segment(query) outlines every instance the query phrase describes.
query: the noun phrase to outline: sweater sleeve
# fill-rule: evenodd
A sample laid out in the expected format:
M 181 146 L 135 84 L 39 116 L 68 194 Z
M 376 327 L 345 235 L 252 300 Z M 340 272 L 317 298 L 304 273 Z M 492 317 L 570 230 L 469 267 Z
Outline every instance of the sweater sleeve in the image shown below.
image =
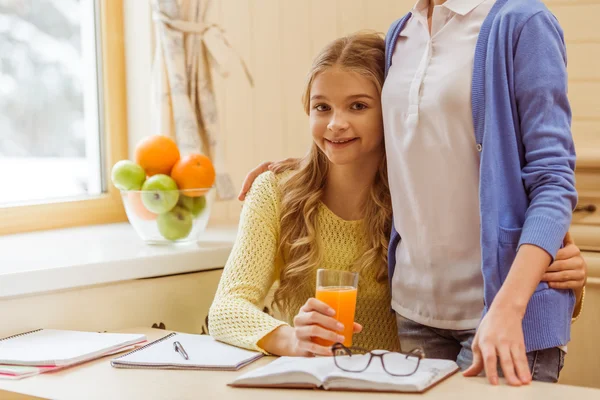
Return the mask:
M 274 318 L 262 311 L 264 300 L 276 278 L 276 268 L 275 264 L 279 232 L 278 215 L 278 195 L 274 174 L 267 172 L 257 178 L 248 194 L 241 214 L 237 237 L 233 248 L 225 267 L 213 302 L 209 312 L 209 332 L 216 339 L 236 346 L 267 353 L 256 344 L 263 337 L 285 323 Z
M 524 24 L 514 48 L 514 84 L 525 158 L 522 174 L 523 181 L 529 195 L 530 203 L 527 211 L 519 245 L 524 244 L 533 244 L 545 250 L 553 259 L 562 243 L 571 221 L 572 211 L 577 202 L 574 171 L 575 165 L 575 150 L 570 128 L 571 120 L 571 111 L 567 95 L 566 50 L 562 31 L 556 19 L 547 10 L 534 15 Z

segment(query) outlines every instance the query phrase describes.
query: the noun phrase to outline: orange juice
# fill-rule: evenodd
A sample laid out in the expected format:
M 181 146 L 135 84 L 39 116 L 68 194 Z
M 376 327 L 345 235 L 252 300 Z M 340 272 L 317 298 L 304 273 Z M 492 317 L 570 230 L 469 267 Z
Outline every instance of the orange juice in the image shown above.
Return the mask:
M 357 294 L 357 288 L 349 286 L 334 286 L 330 287 L 318 287 L 316 291 L 316 299 L 325 303 L 337 312 L 334 317 L 337 321 L 341 322 L 344 326 L 343 331 L 336 332 L 345 336 L 343 344 L 346 346 L 352 346 L 352 340 Z M 335 343 L 319 338 L 314 338 L 313 341 L 318 344 L 324 346 L 330 346 Z

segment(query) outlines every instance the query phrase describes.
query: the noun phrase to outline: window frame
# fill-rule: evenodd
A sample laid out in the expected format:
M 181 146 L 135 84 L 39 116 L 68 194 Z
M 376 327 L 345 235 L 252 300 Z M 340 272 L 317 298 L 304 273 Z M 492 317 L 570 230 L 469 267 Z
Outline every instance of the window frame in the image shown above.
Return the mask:
M 128 158 L 128 145 L 125 60 L 123 0 L 98 1 L 98 4 L 102 57 L 101 64 L 103 92 L 99 117 L 104 128 L 104 135 L 102 139 L 104 146 L 103 173 L 104 177 L 110 177 L 110 168 L 119 160 Z M 106 192 L 83 199 L 78 198 L 40 204 L 0 207 L 0 235 L 21 233 L 41 230 L 56 229 L 87 225 L 122 222 L 127 220 L 119 191 L 106 181 Z

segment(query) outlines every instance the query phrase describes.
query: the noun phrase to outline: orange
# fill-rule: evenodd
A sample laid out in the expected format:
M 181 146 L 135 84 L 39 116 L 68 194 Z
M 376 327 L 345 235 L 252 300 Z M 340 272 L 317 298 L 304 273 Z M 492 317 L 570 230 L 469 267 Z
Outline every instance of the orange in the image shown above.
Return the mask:
M 136 191 L 131 191 L 127 193 L 128 203 L 138 217 L 144 220 L 155 220 L 158 215 L 153 213 L 146 208 L 142 202 L 141 197 L 141 193 Z
M 145 171 L 147 176 L 151 176 L 159 174 L 169 175 L 173 166 L 180 158 L 180 154 L 177 145 L 174 140 L 166 136 L 160 135 L 152 135 L 140 141 L 136 147 L 135 154 L 135 160 Z
M 177 184 L 180 190 L 193 189 L 208 189 L 214 184 L 216 173 L 213 165 L 211 161 L 207 156 L 200 154 L 191 154 L 181 159 L 172 167 L 171 176 Z M 186 195 L 193 197 L 197 197 L 205 194 L 207 190 L 199 190 L 192 192 L 187 192 Z

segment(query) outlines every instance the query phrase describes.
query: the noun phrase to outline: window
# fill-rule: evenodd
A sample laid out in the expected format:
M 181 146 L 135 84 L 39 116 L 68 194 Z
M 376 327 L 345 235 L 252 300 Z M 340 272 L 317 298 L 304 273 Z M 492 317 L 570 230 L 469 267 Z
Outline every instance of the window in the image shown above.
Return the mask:
M 0 234 L 125 220 L 119 194 L 109 184 L 109 167 L 117 160 L 127 156 L 122 1 L 68 0 L 0 0 L 0 185 Z

